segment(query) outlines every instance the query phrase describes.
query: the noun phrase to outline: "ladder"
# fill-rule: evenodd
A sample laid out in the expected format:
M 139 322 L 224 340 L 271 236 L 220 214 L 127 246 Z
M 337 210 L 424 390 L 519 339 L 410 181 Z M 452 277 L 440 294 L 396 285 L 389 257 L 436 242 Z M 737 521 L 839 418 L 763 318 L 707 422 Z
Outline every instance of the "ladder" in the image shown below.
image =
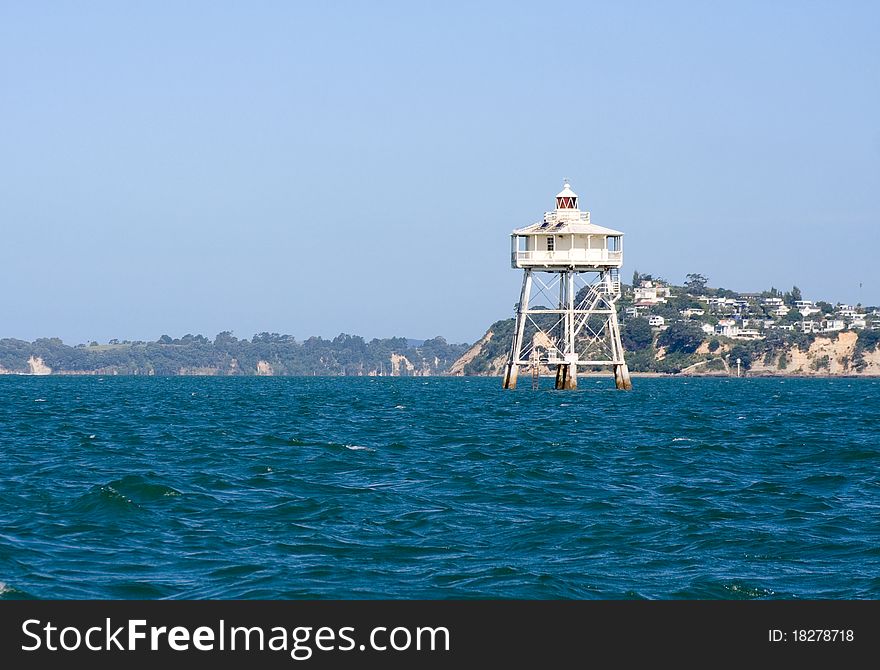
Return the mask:
M 610 268 L 611 291 L 612 295 L 616 295 L 619 296 L 621 292 L 621 288 L 619 272 L 619 268 Z
M 532 382 L 532 389 L 536 391 L 539 387 L 540 377 L 539 378 L 540 359 L 535 350 L 534 349 L 530 358 Z

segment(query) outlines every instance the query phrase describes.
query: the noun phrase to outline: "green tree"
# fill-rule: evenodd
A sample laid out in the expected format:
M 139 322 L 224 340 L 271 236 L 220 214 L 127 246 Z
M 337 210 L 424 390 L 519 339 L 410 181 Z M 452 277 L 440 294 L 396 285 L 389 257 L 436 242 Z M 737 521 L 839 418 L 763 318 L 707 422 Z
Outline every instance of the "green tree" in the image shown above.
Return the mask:
M 739 359 L 743 368 L 748 370 L 751 366 L 753 361 L 754 355 L 753 351 L 743 344 L 737 344 L 731 349 L 728 363 L 735 366 L 737 359 Z
M 658 345 L 666 347 L 668 353 L 693 353 L 699 346 L 703 340 L 704 334 L 700 327 L 694 322 L 689 321 L 687 322 L 676 322 L 672 324 L 658 336 Z
M 653 341 L 653 333 L 647 319 L 638 317 L 629 319 L 625 322 L 621 331 L 622 342 L 625 348 L 630 351 L 636 351 L 650 347 Z
M 700 295 L 704 293 L 708 282 L 708 278 L 702 274 L 694 273 L 686 274 L 686 281 L 685 286 L 689 293 Z
M 214 341 L 214 347 L 227 347 L 235 345 L 239 340 L 235 337 L 233 335 L 232 331 L 222 331 L 215 336 Z
M 864 329 L 859 331 L 857 338 L 857 347 L 865 351 L 874 351 L 880 344 L 880 330 L 872 329 Z
M 783 299 L 785 303 L 790 306 L 794 305 L 796 301 L 802 300 L 802 295 L 801 291 L 798 286 L 793 286 L 791 291 L 787 292 L 783 295 Z

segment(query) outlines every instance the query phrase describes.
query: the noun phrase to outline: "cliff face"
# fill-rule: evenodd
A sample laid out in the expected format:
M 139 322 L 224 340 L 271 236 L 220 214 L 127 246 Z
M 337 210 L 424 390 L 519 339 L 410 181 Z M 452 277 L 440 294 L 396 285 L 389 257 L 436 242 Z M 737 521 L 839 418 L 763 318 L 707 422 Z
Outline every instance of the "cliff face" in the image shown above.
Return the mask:
M 33 355 L 28 359 L 29 373 L 33 375 L 48 375 L 52 373 L 52 369 L 46 365 L 42 358 Z
M 793 346 L 773 357 L 767 362 L 763 359 L 754 362 L 749 370 L 750 374 L 769 375 L 799 375 L 814 376 L 839 375 L 880 376 L 880 348 L 859 353 L 858 348 L 858 336 L 855 331 L 840 332 L 836 338 L 817 337 L 806 350 L 802 350 L 797 346 Z
M 459 376 L 490 376 L 502 373 L 512 342 L 514 326 L 514 319 L 503 319 L 492 324 L 482 338 L 468 349 L 456 360 L 450 365 L 448 374 Z
M 465 368 L 482 354 L 485 347 L 492 340 L 494 333 L 490 328 L 480 340 L 473 345 L 457 360 L 450 367 L 449 374 L 455 376 L 461 376 L 465 375 Z M 490 375 L 493 373 L 488 371 L 484 374 Z

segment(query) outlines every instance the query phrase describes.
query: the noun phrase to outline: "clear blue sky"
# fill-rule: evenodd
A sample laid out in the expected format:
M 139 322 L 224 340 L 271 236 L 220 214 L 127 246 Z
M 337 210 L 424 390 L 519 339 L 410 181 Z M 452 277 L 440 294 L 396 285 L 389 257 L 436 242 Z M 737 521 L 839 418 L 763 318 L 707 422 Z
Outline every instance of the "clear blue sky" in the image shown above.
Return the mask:
M 798 284 L 808 298 L 880 304 L 880 2 L 586 3 L 3 2 L 0 6 L 0 337 L 59 336 L 70 342 L 233 331 L 244 338 L 261 331 L 330 336 L 341 333 L 473 341 L 491 321 L 511 315 L 521 278 L 509 266 L 509 231 L 539 219 L 566 175 L 597 223 L 626 231 L 625 278 L 636 268 L 680 283 L 688 271 L 708 274 L 711 285 L 748 291 Z

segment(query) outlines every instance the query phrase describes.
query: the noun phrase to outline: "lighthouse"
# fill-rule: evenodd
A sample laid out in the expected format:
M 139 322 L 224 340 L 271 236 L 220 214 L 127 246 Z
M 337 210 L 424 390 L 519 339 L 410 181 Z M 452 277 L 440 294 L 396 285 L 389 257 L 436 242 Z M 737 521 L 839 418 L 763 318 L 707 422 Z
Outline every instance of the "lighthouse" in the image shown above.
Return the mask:
M 589 211 L 580 211 L 578 197 L 567 180 L 555 200 L 555 210 L 545 213 L 541 221 L 513 231 L 511 235 L 511 267 L 524 271 L 521 292 L 517 306 L 513 341 L 504 371 L 503 388 L 515 389 L 520 368 L 531 368 L 536 379 L 541 368 L 556 369 L 556 389 L 576 389 L 578 371 L 604 366 L 612 369 L 616 387 L 625 390 L 632 388 L 621 339 L 616 304 L 620 296 L 619 270 L 623 263 L 623 233 L 591 223 Z

